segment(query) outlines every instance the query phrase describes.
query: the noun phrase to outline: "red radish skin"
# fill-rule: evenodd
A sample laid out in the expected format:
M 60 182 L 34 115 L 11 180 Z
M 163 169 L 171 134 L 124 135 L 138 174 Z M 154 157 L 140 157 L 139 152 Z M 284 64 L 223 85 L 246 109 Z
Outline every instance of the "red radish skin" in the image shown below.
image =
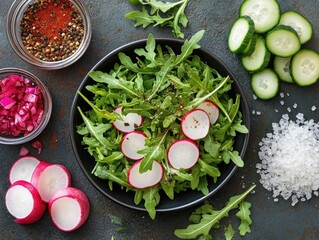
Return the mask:
M 199 158 L 200 152 L 199 154 L 199 149 L 195 142 L 191 140 L 187 139 L 180 139 L 182 140 L 177 140 L 171 144 L 171 145 L 168 150 L 167 157 L 170 164 L 173 168 L 178 169 L 189 169 L 194 166 L 197 162 Z
M 15 222 L 21 224 L 31 224 L 37 221 L 42 217 L 45 212 L 46 208 L 46 204 L 42 200 L 38 192 L 34 186 L 31 183 L 21 180 L 12 184 L 6 193 L 5 200 L 6 205 L 7 209 L 11 215 L 15 218 Z
M 19 180 L 23 180 L 31 183 L 31 179 L 34 172 L 37 167 L 41 162 L 40 160 L 34 157 L 30 156 L 26 156 L 20 158 L 13 163 L 10 170 L 9 175 L 9 180 L 10 184 L 12 184 L 17 181 Z
M 62 231 L 67 232 L 73 231 L 82 226 L 88 218 L 90 210 L 90 205 L 89 201 L 87 197 L 83 192 L 78 189 L 71 187 L 67 187 L 56 192 L 52 197 L 49 202 L 48 207 L 49 211 L 52 221 L 56 227 Z
M 141 150 L 145 148 L 145 141 L 147 137 L 144 133 L 136 131 L 134 131 L 124 135 L 121 141 L 120 146 L 122 153 L 128 158 L 133 160 L 137 160 L 141 159 L 146 155 L 137 153 L 140 149 Z
M 206 100 L 198 106 L 198 109 L 202 109 L 203 110 L 208 114 L 210 121 L 211 124 L 215 124 L 217 121 L 219 117 L 220 111 L 218 106 L 213 102 L 209 100 Z
M 38 140 L 37 140 L 33 142 L 32 142 L 31 146 L 37 149 L 38 150 L 38 154 L 40 154 L 42 151 L 42 142 Z
M 160 182 L 163 176 L 164 172 L 162 165 L 156 161 L 153 162 L 152 169 L 147 171 L 148 172 L 141 173 L 139 172 L 140 164 L 142 160 L 139 160 L 133 164 L 128 171 L 128 180 L 129 184 L 135 188 L 140 189 L 148 188 L 154 186 Z
M 19 153 L 19 157 L 24 157 L 28 155 L 29 153 L 29 151 L 26 147 L 22 146 Z
M 195 109 L 191 111 L 190 111 L 183 116 L 181 120 L 181 125 L 180 123 L 181 130 L 186 137 L 193 140 L 198 140 L 204 138 L 208 134 L 210 126 L 210 122 L 208 114 L 203 110 L 201 109 Z
M 143 120 L 142 116 L 141 116 L 136 113 L 129 113 L 126 115 L 122 115 L 122 111 L 123 107 L 121 105 L 114 110 L 118 115 L 120 115 L 123 120 L 117 120 L 112 123 L 115 128 L 119 131 L 124 133 L 128 133 L 134 131 L 136 127 L 138 127 L 142 125 Z
M 59 190 L 70 186 L 71 184 L 71 177 L 69 172 L 65 166 L 58 164 L 51 164 L 44 166 L 40 166 L 40 163 L 39 166 L 39 170 L 37 166 L 31 179 L 31 183 L 36 187 L 43 201 L 48 202 L 53 195 L 54 194 Z

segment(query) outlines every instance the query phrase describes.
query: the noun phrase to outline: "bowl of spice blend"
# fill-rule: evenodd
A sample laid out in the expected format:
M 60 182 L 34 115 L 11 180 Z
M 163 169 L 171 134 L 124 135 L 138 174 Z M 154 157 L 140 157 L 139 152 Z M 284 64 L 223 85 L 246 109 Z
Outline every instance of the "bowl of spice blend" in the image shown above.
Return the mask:
M 13 49 L 21 58 L 27 62 L 43 69 L 52 70 L 64 68 L 72 64 L 76 61 L 83 55 L 90 43 L 92 32 L 91 27 L 91 23 L 88 11 L 81 0 L 16 0 L 12 4 L 7 17 L 7 37 Z
M 0 71 L 0 143 L 9 145 L 20 144 L 30 141 L 40 134 L 48 124 L 52 110 L 52 99 L 50 93 L 45 85 L 34 75 L 26 70 L 15 68 L 2 68 Z

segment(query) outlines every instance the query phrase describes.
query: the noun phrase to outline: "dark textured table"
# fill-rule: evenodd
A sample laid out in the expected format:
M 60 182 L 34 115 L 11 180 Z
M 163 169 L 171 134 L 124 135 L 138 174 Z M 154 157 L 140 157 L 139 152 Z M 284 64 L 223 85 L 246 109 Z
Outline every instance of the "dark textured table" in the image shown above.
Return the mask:
M 167 240 L 176 239 L 173 233 L 175 228 L 185 228 L 188 223 L 188 217 L 195 207 L 172 213 L 159 213 L 154 221 L 150 220 L 147 213 L 129 209 L 119 205 L 106 198 L 91 185 L 84 175 L 77 163 L 71 147 L 69 119 L 71 104 L 77 88 L 85 75 L 101 58 L 114 49 L 124 44 L 137 39 L 146 38 L 149 32 L 153 33 L 155 37 L 171 37 L 170 30 L 150 27 L 146 29 L 134 28 L 134 23 L 124 18 L 125 14 L 134 8 L 125 0 L 102 1 L 98 0 L 84 0 L 90 13 L 93 27 L 93 35 L 91 43 L 87 51 L 81 59 L 71 66 L 61 70 L 51 71 L 45 71 L 34 67 L 21 60 L 13 51 L 9 45 L 5 32 L 6 24 L 6 15 L 13 0 L 1 0 L 0 7 L 0 67 L 19 67 L 30 71 L 43 80 L 50 90 L 53 100 L 53 113 L 50 121 L 44 132 L 37 138 L 43 142 L 43 151 L 39 156 L 29 143 L 24 145 L 30 149 L 32 154 L 46 161 L 65 165 L 71 171 L 73 186 L 81 189 L 88 195 L 92 207 L 89 218 L 83 227 L 71 233 L 63 233 L 54 227 L 47 211 L 41 220 L 34 224 L 28 226 L 16 224 L 6 209 L 4 202 L 4 195 L 9 186 L 8 175 L 12 162 L 17 159 L 21 146 L 0 146 L 0 239 L 6 240 L 13 239 L 109 239 L 113 236 L 117 239 L 142 239 Z M 251 113 L 259 111 L 261 114 L 251 114 L 251 135 L 248 148 L 244 159 L 246 164 L 244 168 L 238 170 L 228 183 L 217 194 L 210 198 L 209 202 L 218 208 L 223 207 L 225 202 L 233 195 L 238 194 L 253 183 L 257 184 L 255 194 L 249 195 L 247 199 L 252 203 L 251 214 L 253 222 L 251 228 L 252 232 L 244 237 L 245 239 L 314 240 L 319 239 L 319 202 L 318 197 L 314 197 L 310 200 L 292 207 L 290 202 L 279 198 L 279 202 L 274 202 L 272 195 L 259 184 L 259 176 L 256 172 L 255 166 L 258 161 L 258 144 L 263 136 L 272 130 L 271 123 L 278 122 L 283 113 L 288 113 L 288 107 L 293 108 L 289 116 L 293 117 L 299 112 L 304 113 L 306 118 L 319 121 L 318 110 L 312 112 L 311 108 L 314 104 L 319 109 L 318 94 L 319 84 L 305 88 L 299 88 L 294 85 L 282 84 L 280 90 L 286 95 L 282 98 L 279 96 L 269 101 L 254 100 L 250 85 L 249 75 L 242 67 L 238 58 L 229 52 L 227 48 L 227 34 L 232 23 L 238 15 L 238 10 L 242 1 L 191 0 L 186 10 L 190 22 L 184 34 L 189 37 L 200 29 L 205 29 L 206 33 L 200 44 L 205 48 L 216 54 L 237 76 L 246 94 Z M 319 24 L 318 17 L 319 1 L 315 0 L 279 0 L 281 10 L 296 10 L 307 16 L 314 28 L 314 35 L 312 39 L 306 46 L 319 52 Z M 117 232 L 117 227 L 110 221 L 109 214 L 115 215 L 121 218 L 126 222 L 128 230 L 123 234 Z M 237 219 L 232 216 L 222 221 L 222 225 L 227 226 L 230 220 L 235 228 L 238 224 Z M 215 239 L 224 239 L 222 228 L 212 233 Z M 292 106 L 295 102 L 299 105 L 295 110 Z M 236 239 L 242 239 L 237 232 Z M 284 101 L 284 105 L 280 104 L 280 100 Z

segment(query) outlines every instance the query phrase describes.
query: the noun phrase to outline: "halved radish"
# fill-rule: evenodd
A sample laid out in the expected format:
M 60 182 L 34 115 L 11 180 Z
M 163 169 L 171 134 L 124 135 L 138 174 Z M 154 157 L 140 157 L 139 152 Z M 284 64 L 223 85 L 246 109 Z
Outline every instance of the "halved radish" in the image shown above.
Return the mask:
M 59 190 L 70 186 L 71 182 L 71 177 L 69 171 L 63 165 L 57 164 L 50 164 L 46 166 L 40 166 L 40 163 L 39 165 L 35 170 L 33 174 L 31 179 L 31 183 L 35 186 L 39 193 L 43 201 L 48 202 L 53 195 L 54 194 Z
M 11 215 L 15 218 L 15 222 L 22 224 L 29 224 L 33 223 L 37 221 L 42 217 L 44 213 L 46 208 L 46 204 L 42 200 L 38 192 L 34 186 L 30 183 L 23 180 L 19 180 L 12 184 L 6 193 L 5 198 L 5 202 L 7 209 Z
M 76 188 L 71 187 L 67 187 L 56 192 L 52 197 L 49 202 L 48 208 L 52 220 L 55 226 L 62 231 L 69 232 L 74 230 L 78 228 L 83 225 L 87 218 L 88 218 L 90 209 L 90 205 L 89 201 L 87 197 L 83 192 Z
M 125 133 L 131 132 L 135 130 L 135 128 L 141 126 L 143 119 L 139 114 L 135 113 L 128 113 L 127 115 L 123 115 L 122 112 L 122 106 L 118 106 L 114 111 L 124 120 L 117 120 L 113 122 L 113 126 L 118 130 Z
M 140 149 L 141 150 L 145 148 L 145 140 L 147 137 L 144 133 L 136 131 L 134 131 L 129 133 L 128 133 L 123 136 L 120 146 L 122 152 L 126 157 L 131 159 L 133 160 L 137 160 L 141 159 L 146 155 L 137 153 Z
M 210 126 L 210 120 L 208 115 L 204 110 L 200 109 L 195 109 L 183 115 L 181 122 L 181 129 L 184 135 L 189 138 L 193 140 L 196 140 L 204 138 L 208 133 Z
M 142 173 L 139 172 L 140 164 L 142 160 L 138 160 L 140 161 L 135 162 L 130 168 L 128 172 L 128 180 L 129 184 L 136 188 L 141 189 L 151 187 L 159 183 L 161 180 L 163 176 L 164 172 L 162 165 L 156 161 L 153 162 L 152 169 Z
M 12 166 L 9 173 L 9 180 L 10 184 L 12 184 L 17 181 L 20 180 L 24 180 L 28 182 L 31 182 L 31 178 L 34 171 L 41 161 L 38 159 L 34 157 L 30 156 L 24 156 L 26 157 L 22 157 L 15 161 Z
M 198 109 L 202 109 L 203 110 L 208 114 L 210 121 L 211 124 L 215 124 L 217 121 L 219 116 L 220 110 L 219 112 L 219 107 L 213 102 L 209 100 L 205 100 L 205 101 L 201 103 L 198 107 Z
M 182 140 L 177 140 L 171 144 L 171 145 L 168 150 L 168 155 L 167 153 L 168 160 L 171 166 L 176 169 L 188 169 L 192 167 L 197 163 L 199 156 L 199 149 L 195 142 L 191 140 L 185 139 L 180 139 Z

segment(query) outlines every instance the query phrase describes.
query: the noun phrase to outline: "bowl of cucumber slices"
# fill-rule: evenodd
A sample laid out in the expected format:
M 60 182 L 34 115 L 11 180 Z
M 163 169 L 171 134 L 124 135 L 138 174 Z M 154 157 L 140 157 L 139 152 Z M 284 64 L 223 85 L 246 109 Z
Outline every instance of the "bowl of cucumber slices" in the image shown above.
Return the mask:
M 129 43 L 113 51 L 97 63 L 83 80 L 73 101 L 71 113 L 71 137 L 73 149 L 78 162 L 84 173 L 93 185 L 104 195 L 122 205 L 134 209 L 147 211 L 151 218 L 155 218 L 156 212 L 172 211 L 185 208 L 199 203 L 219 190 L 230 178 L 238 167 L 243 167 L 244 163 L 243 159 L 249 136 L 249 110 L 242 90 L 234 75 L 215 55 L 200 47 L 199 42 L 205 31 L 199 31 L 187 41 L 172 39 L 154 38 L 152 34 L 145 39 Z
M 277 95 L 281 81 L 288 83 L 294 83 L 302 87 L 314 84 L 319 80 L 319 54 L 315 51 L 304 46 L 304 44 L 311 40 L 313 33 L 312 23 L 301 13 L 291 10 L 283 12 L 281 11 L 279 3 L 275 0 L 264 1 L 260 0 L 246 0 L 241 5 L 238 18 L 234 22 L 230 30 L 228 40 L 228 44 L 230 51 L 238 55 L 241 59 L 242 64 L 245 69 L 252 74 L 251 81 L 252 90 L 258 98 L 265 100 L 275 97 Z

